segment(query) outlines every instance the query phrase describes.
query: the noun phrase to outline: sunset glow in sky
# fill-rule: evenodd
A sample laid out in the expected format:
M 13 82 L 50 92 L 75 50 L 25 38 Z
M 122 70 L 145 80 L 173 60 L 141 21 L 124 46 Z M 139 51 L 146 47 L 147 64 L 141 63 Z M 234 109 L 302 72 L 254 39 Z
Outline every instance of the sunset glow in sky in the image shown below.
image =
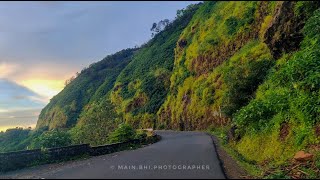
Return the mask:
M 34 126 L 41 109 L 48 103 L 51 98 L 63 89 L 65 80 L 79 72 L 84 68 L 108 55 L 123 49 L 143 44 L 150 39 L 151 35 L 150 29 L 153 22 L 157 22 L 163 19 L 174 19 L 177 10 L 181 9 L 194 2 L 124 2 L 23 2 L 0 2 L 0 130 L 18 126 Z
M 64 80 L 62 79 L 39 79 L 33 78 L 35 79 L 31 79 L 21 80 L 21 84 L 27 87 L 31 90 L 35 92 L 40 95 L 44 96 L 46 99 L 42 100 L 47 103 L 49 99 L 58 93 L 63 89 L 64 85 Z

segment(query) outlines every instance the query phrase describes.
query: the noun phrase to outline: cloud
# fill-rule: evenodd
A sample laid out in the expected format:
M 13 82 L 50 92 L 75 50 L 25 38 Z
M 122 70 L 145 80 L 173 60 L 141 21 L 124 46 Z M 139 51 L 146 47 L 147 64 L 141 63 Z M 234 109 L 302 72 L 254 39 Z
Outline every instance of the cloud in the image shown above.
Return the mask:
M 45 103 L 39 99 L 44 98 L 31 90 L 14 82 L 7 79 L 0 79 L 0 100 L 1 98 L 0 104 L 0 108 L 2 111 L 9 111 L 13 109 L 22 109 L 26 107 L 31 108 L 38 108 L 43 107 Z
M 30 127 L 34 128 L 36 125 L 37 120 L 41 109 L 31 109 L 24 108 L 26 109 L 14 110 L 3 113 L 0 113 L 0 131 L 3 131 L 10 128 L 21 127 L 27 128 Z
M 38 118 L 39 113 L 46 103 L 44 100 L 45 98 L 41 96 L 29 89 L 14 82 L 7 79 L 0 79 L 0 100 L 1 98 L 0 105 L 0 131 L 9 128 L 13 128 L 17 126 L 28 127 L 34 127 Z
M 28 79 L 24 80 L 21 80 L 21 84 L 27 87 L 38 94 L 42 96 L 41 97 L 37 96 L 29 96 L 30 99 L 35 100 L 39 100 L 43 102 L 48 102 L 53 96 L 57 94 L 63 89 L 64 85 L 64 80 L 54 79 Z
M 9 111 L 6 109 L 0 109 L 0 113 L 5 113 Z
M 23 65 L 20 66 L 3 62 L 0 65 L 0 79 L 5 79 L 12 82 L 25 87 L 43 97 L 39 98 L 36 96 L 30 96 L 29 98 L 36 100 L 39 100 L 43 102 L 48 103 L 51 98 L 58 93 L 64 88 L 64 84 L 65 80 L 72 76 L 77 69 L 73 67 L 69 67 L 68 65 L 59 64 L 52 60 L 52 61 L 40 63 L 23 68 L 22 69 Z M 27 97 L 17 94 L 13 99 L 21 99 Z
M 19 66 L 15 64 L 11 64 L 4 62 L 0 62 L 0 78 L 6 78 L 13 74 L 13 73 L 17 71 L 18 67 Z

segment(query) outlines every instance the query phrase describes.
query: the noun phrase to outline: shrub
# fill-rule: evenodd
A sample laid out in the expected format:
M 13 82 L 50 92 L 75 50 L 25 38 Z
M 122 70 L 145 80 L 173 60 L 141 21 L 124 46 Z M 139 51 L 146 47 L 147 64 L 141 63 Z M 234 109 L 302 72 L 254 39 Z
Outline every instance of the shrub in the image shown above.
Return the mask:
M 256 41 L 252 41 L 246 45 L 226 63 L 221 65 L 221 69 L 224 81 L 226 85 L 222 99 L 223 101 L 222 106 L 222 110 L 226 115 L 230 116 L 242 107 L 248 104 L 248 103 L 254 96 L 254 94 L 259 85 L 262 83 L 269 70 L 272 66 L 274 62 L 268 49 L 265 44 Z
M 252 24 L 254 21 L 254 15 L 256 10 L 255 5 L 254 7 L 248 8 L 244 15 L 243 19 L 241 21 L 243 25 L 246 24 Z
M 111 132 L 108 138 L 109 143 L 113 143 L 124 142 L 131 140 L 132 140 L 136 137 L 136 133 L 134 129 L 128 124 L 120 124 L 118 128 L 115 131 Z
M 230 36 L 231 35 L 235 34 L 237 30 L 239 20 L 235 17 L 233 16 L 229 18 L 225 21 L 225 25 L 227 26 L 227 32 Z
M 70 130 L 72 138 L 74 144 L 79 144 L 88 143 L 95 146 L 98 145 L 103 145 L 108 142 L 107 138 L 110 132 L 111 132 L 116 128 L 119 123 L 120 119 L 116 114 L 114 107 L 110 102 L 110 101 L 101 99 L 103 101 L 95 103 L 90 103 L 89 105 L 81 115 L 76 126 Z
M 159 126 L 158 124 L 158 129 L 160 130 L 164 130 L 165 128 L 165 126 L 162 122 Z
M 60 130 L 51 130 L 53 131 L 48 131 L 43 133 L 32 141 L 31 146 L 33 148 L 50 148 L 66 146 L 71 145 L 71 138 L 70 134 L 66 131 Z
M 146 131 L 142 130 L 139 130 L 136 132 L 135 139 L 144 139 L 148 136 L 147 135 Z

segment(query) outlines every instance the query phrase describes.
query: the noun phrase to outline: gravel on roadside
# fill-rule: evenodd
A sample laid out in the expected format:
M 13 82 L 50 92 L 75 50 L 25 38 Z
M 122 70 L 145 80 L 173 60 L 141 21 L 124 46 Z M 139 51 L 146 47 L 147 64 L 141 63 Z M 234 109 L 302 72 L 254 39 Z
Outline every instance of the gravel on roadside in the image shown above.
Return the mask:
M 221 165 L 223 168 L 225 175 L 228 179 L 247 179 L 247 177 L 249 177 L 244 169 L 239 166 L 236 160 L 235 160 L 219 145 L 219 141 L 217 137 L 216 137 L 211 134 L 207 133 L 211 138 L 212 140 L 218 155 Z

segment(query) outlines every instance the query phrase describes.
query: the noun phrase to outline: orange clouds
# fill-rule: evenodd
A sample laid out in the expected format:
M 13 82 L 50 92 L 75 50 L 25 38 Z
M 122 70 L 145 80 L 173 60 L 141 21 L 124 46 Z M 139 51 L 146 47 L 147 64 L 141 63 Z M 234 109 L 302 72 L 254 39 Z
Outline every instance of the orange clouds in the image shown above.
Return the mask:
M 4 62 L 0 62 L 0 78 L 8 79 L 14 82 L 27 88 L 38 94 L 44 98 L 31 99 L 35 101 L 40 101 L 46 103 L 48 103 L 51 98 L 58 93 L 64 88 L 64 84 L 65 80 L 72 76 L 76 71 L 75 67 L 66 66 L 55 64 L 56 63 L 37 64 L 24 67 L 21 65 L 12 64 Z
M 18 67 L 18 66 L 14 64 L 10 64 L 5 62 L 0 62 L 0 78 L 5 78 L 11 75 L 12 75 L 12 73 L 16 72 L 16 71 Z

